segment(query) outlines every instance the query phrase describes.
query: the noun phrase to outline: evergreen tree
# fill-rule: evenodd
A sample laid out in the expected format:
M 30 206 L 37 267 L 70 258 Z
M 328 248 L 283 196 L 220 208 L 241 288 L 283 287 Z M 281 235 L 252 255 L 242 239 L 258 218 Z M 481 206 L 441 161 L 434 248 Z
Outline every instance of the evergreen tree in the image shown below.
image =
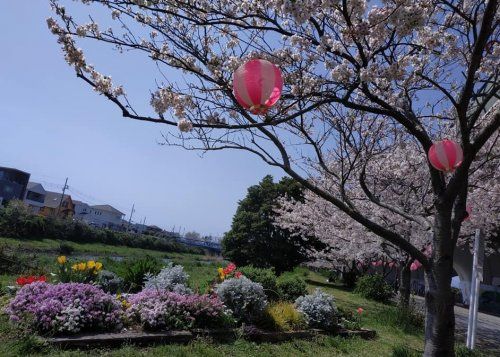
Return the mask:
M 322 248 L 322 244 L 316 239 L 311 237 L 305 239 L 294 236 L 289 231 L 280 228 L 274 224 L 275 209 L 278 198 L 284 196 L 296 200 L 303 200 L 303 190 L 300 184 L 291 178 L 284 177 L 277 183 L 273 182 L 273 177 L 269 175 L 264 177 L 258 185 L 251 186 L 248 190 L 247 196 L 240 202 L 233 220 L 231 229 L 225 234 L 222 244 L 224 257 L 234 262 L 238 265 L 251 265 L 264 268 L 274 268 L 277 274 L 290 270 L 301 263 L 307 260 L 313 250 Z

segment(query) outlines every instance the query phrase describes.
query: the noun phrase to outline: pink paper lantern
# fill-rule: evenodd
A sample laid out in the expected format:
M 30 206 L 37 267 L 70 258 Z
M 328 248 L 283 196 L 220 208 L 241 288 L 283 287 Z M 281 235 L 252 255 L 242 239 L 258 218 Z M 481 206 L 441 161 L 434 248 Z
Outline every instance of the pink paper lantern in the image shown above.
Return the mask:
M 253 59 L 243 64 L 234 72 L 233 81 L 233 89 L 234 95 L 240 105 L 251 112 L 252 114 L 265 115 L 269 108 L 275 104 L 280 98 L 283 86 L 283 81 L 280 69 L 275 65 L 267 60 L 259 59 Z
M 410 270 L 413 271 L 415 271 L 419 269 L 422 265 L 418 260 L 415 260 L 410 266 Z
M 454 170 L 459 167 L 463 160 L 463 152 L 461 147 L 455 142 L 451 140 L 446 139 L 434 143 L 429 150 L 428 154 L 428 158 L 431 164 L 435 169 L 446 172 L 450 172 Z

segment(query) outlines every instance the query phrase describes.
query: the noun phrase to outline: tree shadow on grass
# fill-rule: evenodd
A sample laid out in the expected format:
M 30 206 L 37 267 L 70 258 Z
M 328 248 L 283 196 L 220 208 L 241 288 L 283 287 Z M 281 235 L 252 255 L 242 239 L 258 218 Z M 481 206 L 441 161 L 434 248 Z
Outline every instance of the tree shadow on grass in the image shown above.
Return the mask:
M 351 293 L 353 292 L 354 288 L 347 287 L 341 284 L 332 283 L 328 282 L 321 282 L 316 280 L 306 279 L 306 283 L 313 286 L 331 288 Z

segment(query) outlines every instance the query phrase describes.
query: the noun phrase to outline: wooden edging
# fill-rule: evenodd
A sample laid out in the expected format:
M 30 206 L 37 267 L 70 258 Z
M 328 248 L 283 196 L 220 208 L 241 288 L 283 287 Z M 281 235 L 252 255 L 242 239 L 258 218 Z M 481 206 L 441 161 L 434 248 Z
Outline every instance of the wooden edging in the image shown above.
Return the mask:
M 242 331 L 241 329 L 217 329 L 207 330 L 199 329 L 191 331 L 175 331 L 153 332 L 131 331 L 115 333 L 87 334 L 82 334 L 73 336 L 46 338 L 47 342 L 55 346 L 63 348 L 79 348 L 112 347 L 119 346 L 125 344 L 143 345 L 160 344 L 169 344 L 173 343 L 184 344 L 189 342 L 199 337 L 207 337 L 220 342 L 228 342 L 233 341 L 240 337 L 256 342 L 265 342 L 274 343 L 286 341 L 294 339 L 309 339 L 318 335 L 338 335 L 344 337 L 358 336 L 364 339 L 373 339 L 376 335 L 375 331 L 363 329 L 359 330 L 352 330 L 340 329 L 334 332 L 313 329 L 308 330 L 285 332 L 276 332 L 264 331 L 254 328 L 247 328 Z

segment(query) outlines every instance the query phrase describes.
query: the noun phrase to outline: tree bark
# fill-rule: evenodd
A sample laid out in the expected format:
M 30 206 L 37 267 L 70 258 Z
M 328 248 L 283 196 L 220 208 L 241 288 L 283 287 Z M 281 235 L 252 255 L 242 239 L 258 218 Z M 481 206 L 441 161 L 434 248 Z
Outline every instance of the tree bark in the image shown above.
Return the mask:
M 401 269 L 399 275 L 399 301 L 398 303 L 401 308 L 405 309 L 409 309 L 411 288 L 410 284 L 411 280 L 410 261 L 404 264 Z
M 451 281 L 453 269 L 453 261 L 454 243 L 451 237 L 451 209 L 439 209 L 435 217 L 433 244 L 433 254 L 430 268 L 426 268 L 425 273 L 426 292 L 425 294 L 426 310 L 425 333 L 425 341 L 424 356 L 429 357 L 441 357 L 454 356 L 455 321 L 453 296 L 451 288 Z

